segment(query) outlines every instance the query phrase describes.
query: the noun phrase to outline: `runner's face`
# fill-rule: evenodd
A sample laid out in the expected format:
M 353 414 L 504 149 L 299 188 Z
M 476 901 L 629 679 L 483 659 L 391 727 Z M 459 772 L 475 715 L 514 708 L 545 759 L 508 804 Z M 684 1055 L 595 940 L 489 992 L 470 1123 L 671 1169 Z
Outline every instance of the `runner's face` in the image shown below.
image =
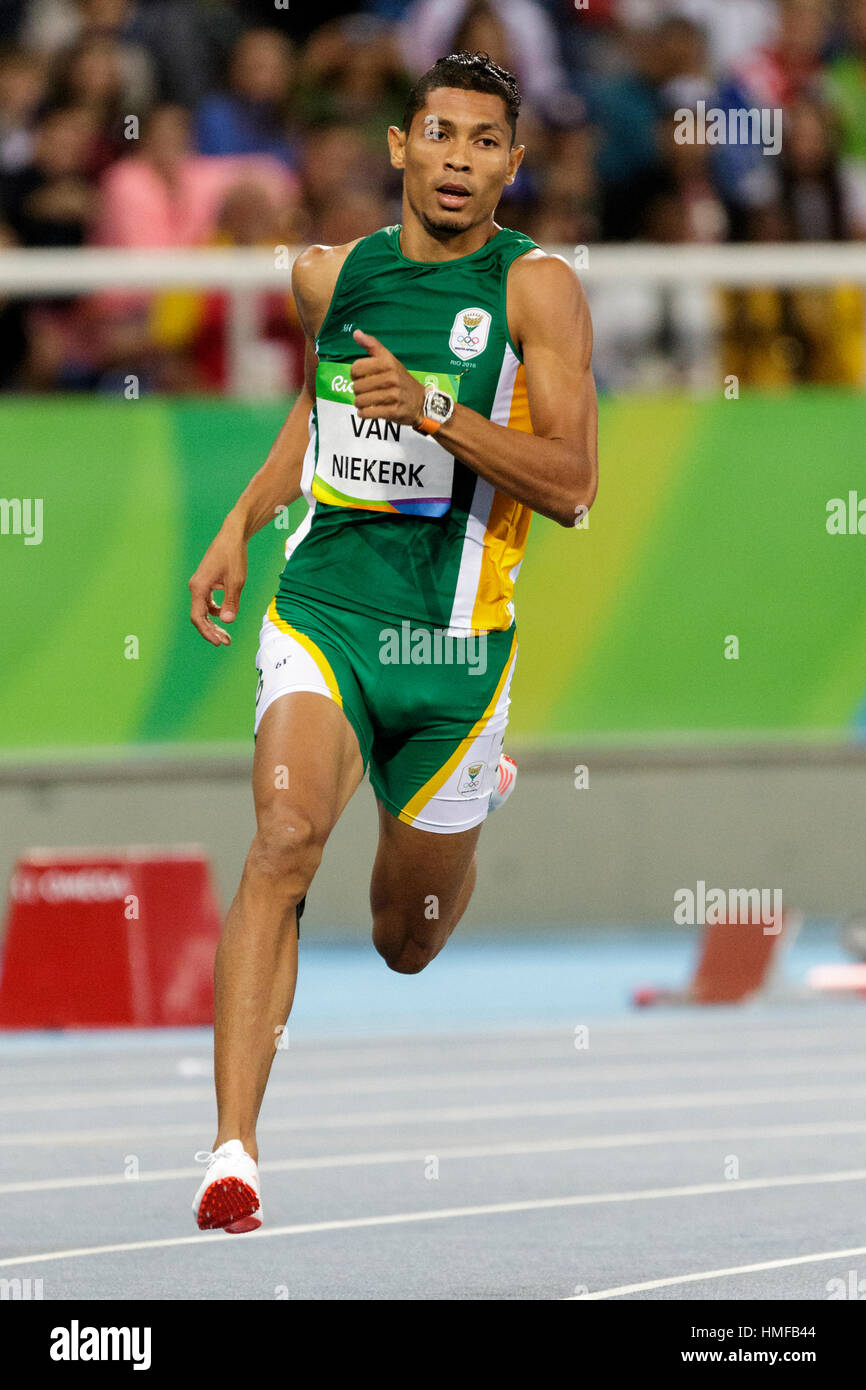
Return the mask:
M 414 117 L 407 133 L 390 128 L 392 163 L 404 169 L 404 186 L 408 203 L 427 231 L 441 235 L 463 233 L 490 220 L 501 197 L 503 186 L 512 183 L 523 154 L 523 146 L 511 146 L 511 134 L 502 98 L 492 94 L 441 87 L 428 92 L 426 104 Z

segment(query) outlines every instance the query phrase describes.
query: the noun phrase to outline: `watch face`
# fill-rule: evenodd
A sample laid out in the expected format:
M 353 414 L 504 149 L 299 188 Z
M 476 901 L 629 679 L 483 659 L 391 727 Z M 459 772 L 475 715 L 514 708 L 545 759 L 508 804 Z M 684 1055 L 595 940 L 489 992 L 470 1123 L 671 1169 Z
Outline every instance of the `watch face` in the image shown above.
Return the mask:
M 433 418 L 444 418 L 448 415 L 452 402 L 450 396 L 441 391 L 433 391 L 429 398 L 429 408 Z

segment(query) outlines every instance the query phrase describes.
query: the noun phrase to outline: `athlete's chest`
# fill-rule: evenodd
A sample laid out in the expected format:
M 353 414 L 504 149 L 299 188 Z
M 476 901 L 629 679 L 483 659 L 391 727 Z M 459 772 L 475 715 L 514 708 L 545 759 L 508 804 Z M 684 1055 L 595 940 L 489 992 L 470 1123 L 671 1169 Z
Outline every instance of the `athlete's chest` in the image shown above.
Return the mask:
M 508 340 L 506 277 L 500 268 L 486 274 L 475 271 L 418 273 L 397 268 L 393 270 L 378 270 L 337 285 L 332 303 L 316 343 L 320 360 L 350 362 L 363 355 L 352 335 L 357 328 L 376 337 L 410 370 L 431 370 L 460 375 L 465 389 L 475 385 L 484 390 L 499 373 Z

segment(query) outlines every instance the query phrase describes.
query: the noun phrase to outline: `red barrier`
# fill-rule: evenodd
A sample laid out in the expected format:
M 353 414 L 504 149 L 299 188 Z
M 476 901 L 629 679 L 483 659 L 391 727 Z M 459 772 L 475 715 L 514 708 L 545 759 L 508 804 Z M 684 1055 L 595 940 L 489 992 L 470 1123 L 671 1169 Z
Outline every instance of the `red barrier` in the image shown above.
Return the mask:
M 661 1004 L 729 1004 L 743 1002 L 771 988 L 782 951 L 796 938 L 803 921 L 801 914 L 784 910 L 778 923 L 772 919 L 730 924 L 725 921 L 709 923 L 703 928 L 699 954 L 692 978 L 686 988 L 675 989 L 661 986 L 643 985 L 632 991 L 632 1002 L 638 1006 Z
M 139 849 L 99 852 L 71 850 L 33 852 L 17 860 L 10 885 L 0 985 L 0 1028 L 205 1026 L 213 1020 L 212 960 L 220 930 L 220 915 L 205 854 L 195 846 L 176 849 Z

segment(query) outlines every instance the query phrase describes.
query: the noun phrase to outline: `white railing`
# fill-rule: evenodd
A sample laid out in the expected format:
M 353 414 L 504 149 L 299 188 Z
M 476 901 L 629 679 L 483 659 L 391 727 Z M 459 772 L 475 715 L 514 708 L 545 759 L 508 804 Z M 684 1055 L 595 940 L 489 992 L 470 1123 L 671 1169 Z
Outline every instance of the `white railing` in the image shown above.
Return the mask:
M 242 360 L 253 333 L 252 294 L 262 290 L 290 290 L 291 266 L 301 247 L 277 249 L 198 249 L 136 250 L 101 248 L 0 251 L 0 296 L 40 297 L 115 289 L 223 289 L 230 297 L 229 332 L 230 379 L 236 392 L 242 379 Z M 639 244 L 580 247 L 558 245 L 545 248 L 573 263 L 586 286 L 617 286 L 630 283 L 687 288 L 769 286 L 790 288 L 854 283 L 866 287 L 866 243 L 796 243 L 786 244 L 705 246 L 688 244 L 655 245 Z

